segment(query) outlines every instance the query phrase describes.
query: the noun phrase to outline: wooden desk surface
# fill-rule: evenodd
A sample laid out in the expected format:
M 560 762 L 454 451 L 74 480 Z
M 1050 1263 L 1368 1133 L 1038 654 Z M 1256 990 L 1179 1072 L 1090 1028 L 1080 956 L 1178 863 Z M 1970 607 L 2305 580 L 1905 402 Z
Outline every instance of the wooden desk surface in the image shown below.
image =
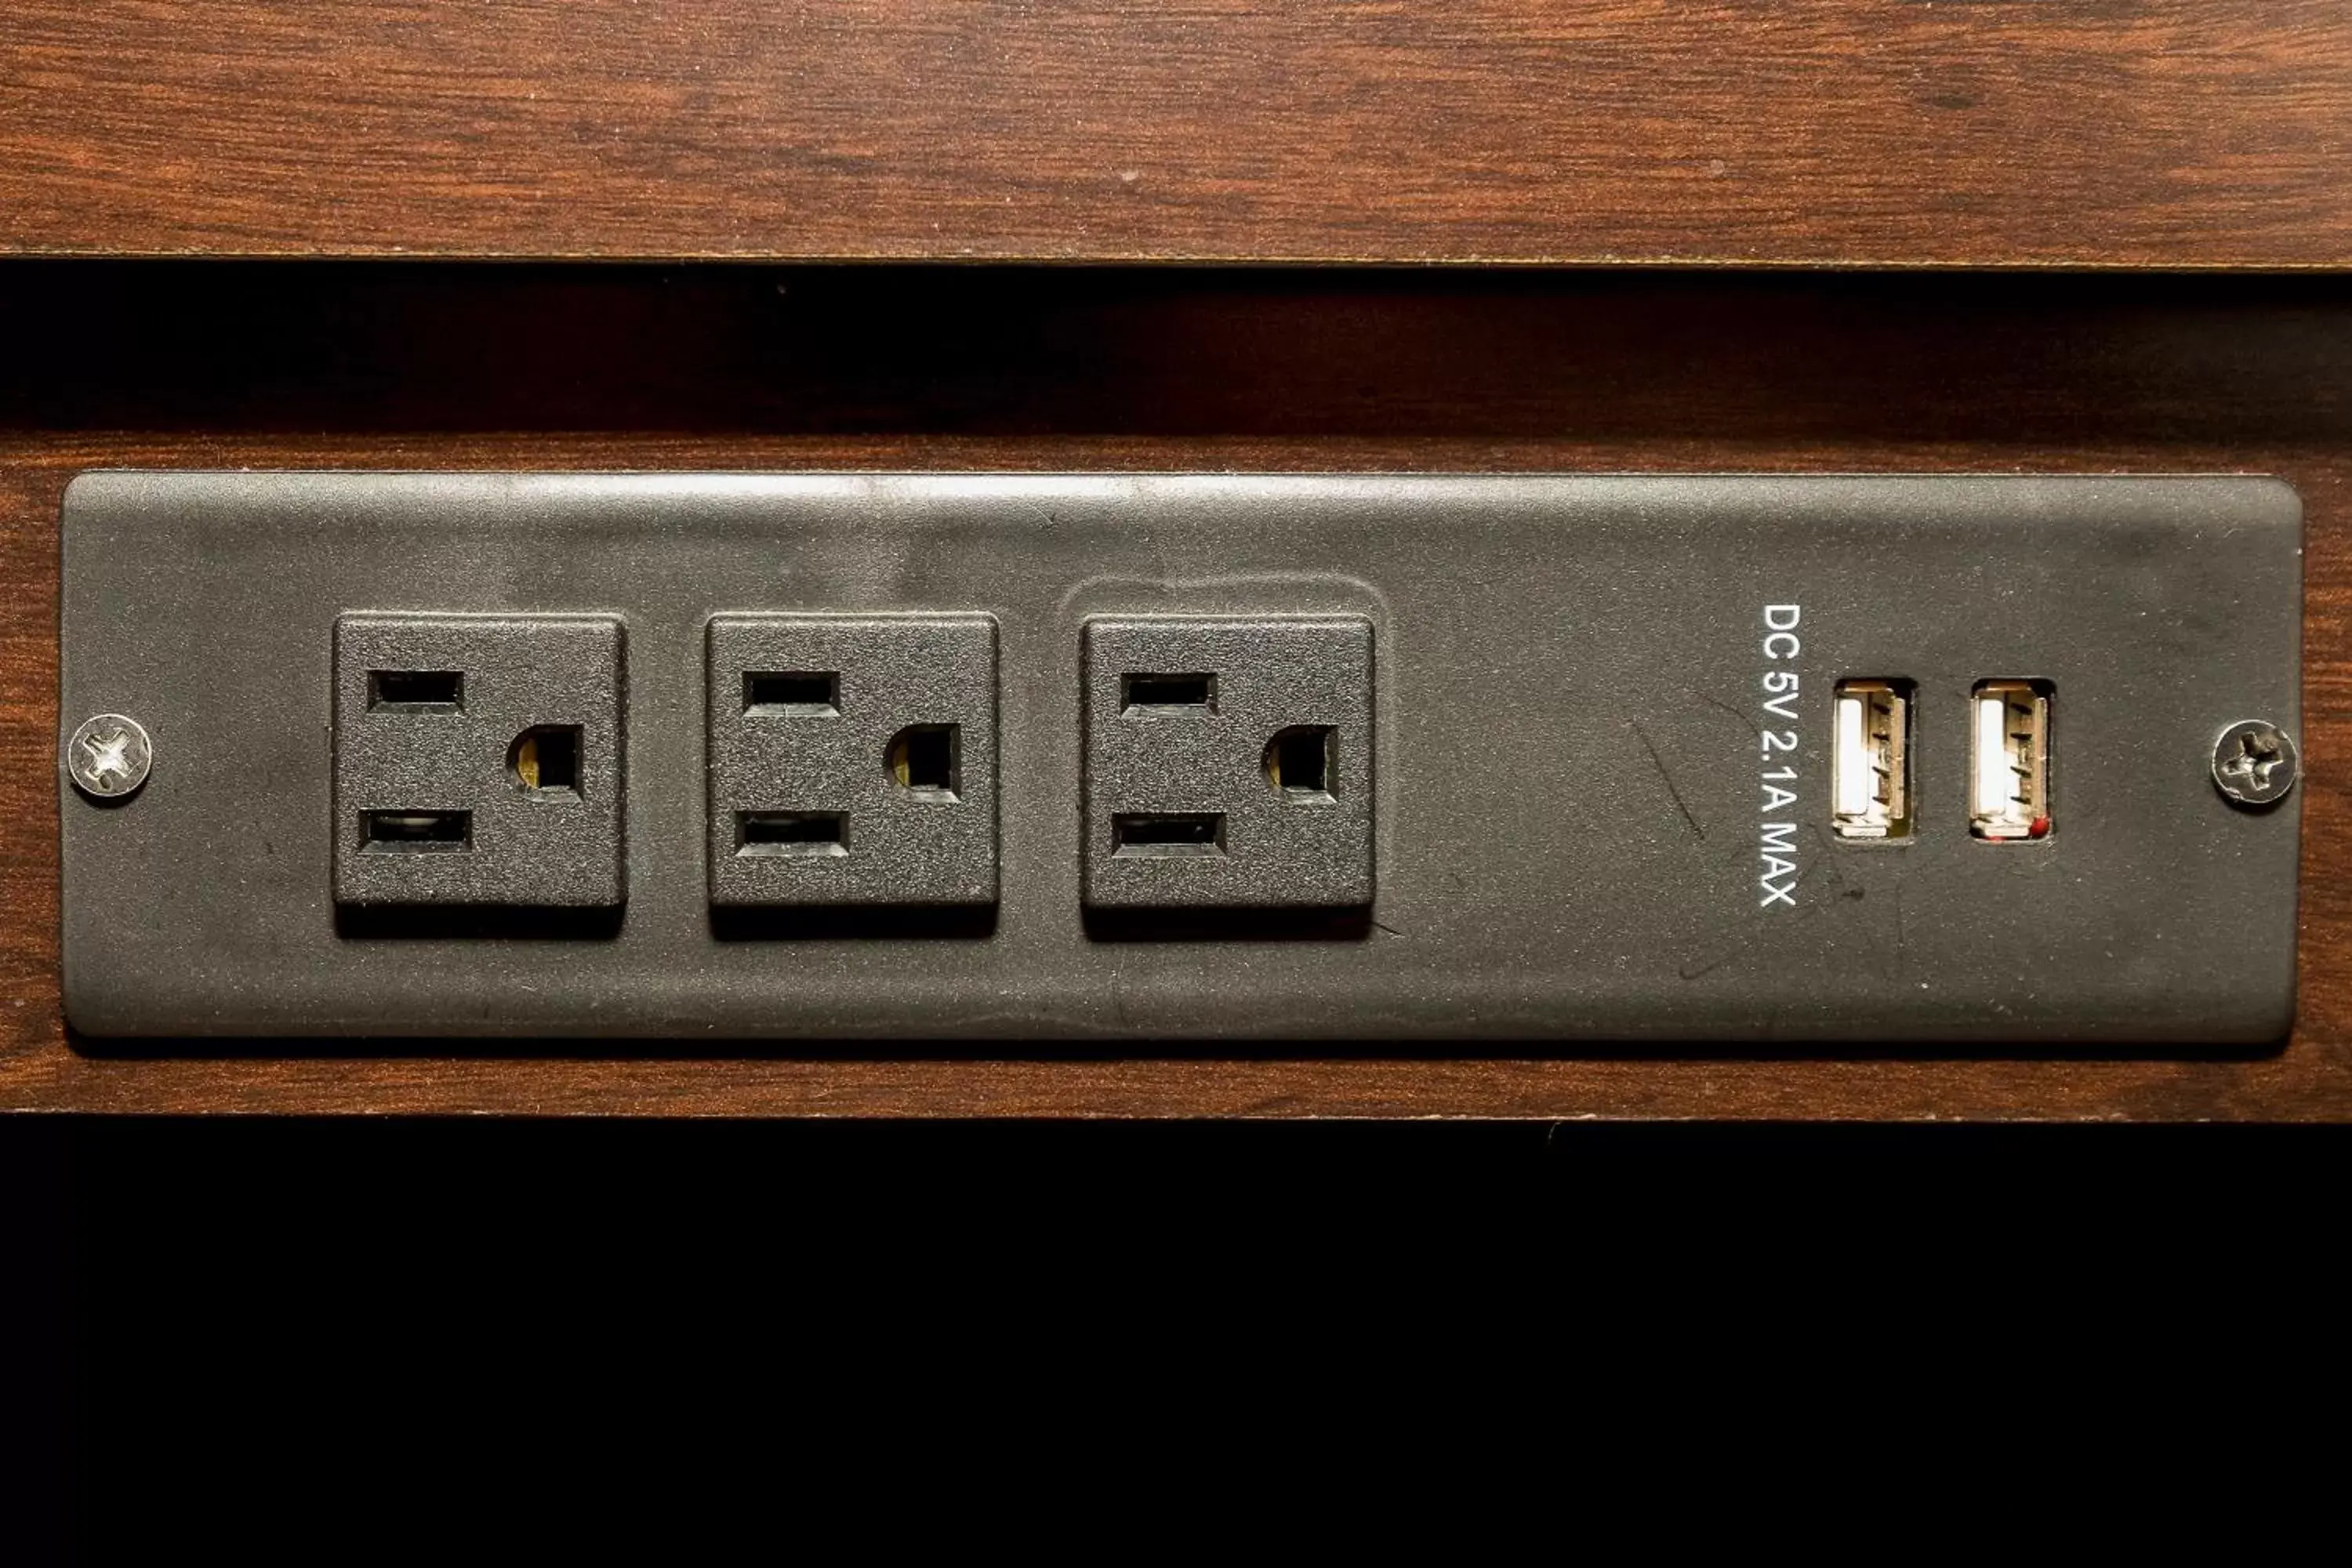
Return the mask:
M 2352 1117 L 2352 280 L 2338 278 L 1230 271 L 1211 269 L 703 268 L 0 263 L 0 295 L 14 306 L 0 399 L 0 1109 L 576 1113 L 2168 1119 Z M 2308 517 L 2303 987 L 2299 1032 L 2282 1053 L 2200 1059 L 1906 1058 L 1901 1054 L 1521 1057 L 1201 1051 L 1127 1061 L 1060 1049 L 995 1061 L 918 1044 L 876 1057 L 767 1052 L 598 1058 L 595 1047 L 430 1047 L 387 1056 L 368 1043 L 284 1044 L 244 1055 L 140 1058 L 71 1043 L 58 1015 L 55 743 L 57 503 L 73 472 L 113 465 L 567 468 L 1123 468 L 2276 471 L 2301 489 Z
M 1265 258 L 1321 261 L 1733 262 L 1827 266 L 2344 267 L 2352 252 L 2352 10 L 2337 0 L 1798 0 L 1774 4 L 1495 0 L 852 0 L 217 1 L 199 8 L 127 0 L 10 0 L 0 16 L 0 253 L 675 258 Z

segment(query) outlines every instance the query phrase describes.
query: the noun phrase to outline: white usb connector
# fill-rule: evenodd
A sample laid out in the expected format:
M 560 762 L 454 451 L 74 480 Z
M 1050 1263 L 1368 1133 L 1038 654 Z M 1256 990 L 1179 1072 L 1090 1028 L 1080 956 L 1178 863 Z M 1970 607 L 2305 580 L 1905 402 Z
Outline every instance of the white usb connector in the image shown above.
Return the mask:
M 1969 826 L 1976 837 L 1999 841 L 2040 839 L 2052 830 L 2049 792 L 2050 692 L 2047 683 L 2018 679 L 1980 681 L 1971 693 L 1974 742 Z
M 1911 822 L 1907 745 L 1910 714 L 1910 682 L 1851 679 L 1836 686 L 1832 780 L 1832 832 L 1845 838 L 1885 838 L 1907 836 Z

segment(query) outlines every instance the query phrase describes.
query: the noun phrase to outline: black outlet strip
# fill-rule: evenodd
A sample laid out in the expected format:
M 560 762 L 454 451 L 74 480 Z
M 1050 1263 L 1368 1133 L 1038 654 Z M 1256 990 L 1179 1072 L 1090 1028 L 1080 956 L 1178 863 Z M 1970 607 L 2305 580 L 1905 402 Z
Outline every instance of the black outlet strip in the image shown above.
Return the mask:
M 125 715 L 152 740 L 152 772 L 135 794 L 96 799 L 61 772 L 65 1005 L 84 1037 L 164 1037 L 184 1050 L 245 1036 L 571 1037 L 853 1042 L 1055 1038 L 1115 1054 L 1139 1039 L 1696 1042 L 2242 1047 L 2282 1038 L 2294 1010 L 2297 795 L 2252 807 L 2216 787 L 2217 741 L 2250 720 L 2292 740 L 2299 721 L 2300 504 L 2284 484 L 2245 477 L 104 474 L 77 479 L 65 502 L 60 748 L 90 715 Z M 534 662 L 531 616 L 617 628 L 616 711 L 566 710 L 587 658 Z M 336 682 L 338 624 L 418 616 L 456 629 Z M 601 801 L 618 808 L 617 832 L 501 837 Z M 337 791 L 339 701 L 370 721 L 367 757 Z M 618 877 L 528 864 L 580 844 Z M 467 616 L 524 628 L 502 644 L 467 642 Z M 714 623 L 751 629 L 714 675 Z

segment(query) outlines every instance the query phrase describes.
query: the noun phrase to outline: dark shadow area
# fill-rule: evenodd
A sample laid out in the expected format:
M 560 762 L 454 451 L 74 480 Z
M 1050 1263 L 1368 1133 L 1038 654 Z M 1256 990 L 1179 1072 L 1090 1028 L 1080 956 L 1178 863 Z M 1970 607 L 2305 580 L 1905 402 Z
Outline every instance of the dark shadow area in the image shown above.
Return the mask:
M 0 1462 L 7 1475 L 0 1489 L 0 1559 L 28 1565 L 77 1562 L 73 1500 L 77 1447 L 88 1435 L 76 1397 L 77 1383 L 92 1370 L 79 1356 L 86 1333 L 81 1313 L 91 1302 L 81 1277 L 85 1258 L 75 1217 L 86 1196 L 77 1183 L 80 1124 L 64 1117 L 0 1116 L 0 1342 L 8 1346 L 8 1369 L 0 1391 Z
M 2272 444 L 2342 432 L 2352 414 L 2352 280 L 2328 276 L 1530 269 L 524 264 L 41 260 L 0 261 L 12 353 L 0 373 L 0 424 L 30 429 L 241 433 L 528 432 L 1337 437 L 1709 439 L 1725 467 L 1733 439 L 1787 444 L 2029 439 L 2044 449 L 2094 440 L 2224 441 L 2254 427 Z
M 338 937 L 361 940 L 541 940 L 598 941 L 617 938 L 625 920 L 625 905 L 608 908 L 555 908 L 509 906 L 338 905 L 333 921 Z
M 1374 928 L 1370 908 L 1170 908 L 1087 909 L 1082 917 L 1086 934 L 1092 941 L 1122 942 L 1358 942 L 1368 938 Z
M 41 1464 L 14 1478 L 40 1486 L 8 1519 L 10 1559 L 32 1564 L 73 1457 L 86 1560 L 156 1562 L 211 1521 L 285 1534 L 306 1505 L 341 1532 L 409 1478 L 508 1477 L 517 1455 L 644 1489 L 636 1425 L 664 1445 L 738 1447 L 742 1411 L 787 1397 L 796 1420 L 854 1436 L 945 1392 L 985 1434 L 1040 1377 L 1166 1359 L 1181 1372 L 1299 1371 L 1290 1335 L 1316 1324 L 1322 1377 L 1363 1384 L 1367 1363 L 1332 1321 L 1423 1343 L 1422 1368 L 1453 1349 L 1464 1317 L 1500 1344 L 1587 1337 L 1634 1367 L 1714 1347 L 1696 1367 L 1951 1375 L 1985 1355 L 2013 1383 L 2042 1364 L 2079 1394 L 2107 1375 L 2150 1387 L 2144 1322 L 2158 1324 L 2171 1382 L 2270 1387 L 2246 1330 L 2329 1296 L 2334 1252 L 2318 1245 L 2352 1141 L 2344 1129 L 1475 1123 L 956 1123 L 169 1118 L 0 1123 L 13 1213 L 40 1196 L 51 1242 L 13 1253 L 6 1302 L 75 1303 L 70 1426 L 62 1382 L 44 1399 L 16 1394 L 55 1337 L 13 1341 L 18 1369 L 0 1412 Z
M 893 940 L 984 940 L 994 934 L 999 917 L 996 905 L 967 906 L 723 907 L 710 909 L 712 934 L 725 942 L 776 942 Z
M 1984 1197 L 2085 1178 L 2114 1198 L 2137 1194 L 2152 1207 L 2247 1211 L 2275 1199 L 2276 1162 L 2325 1156 L 2314 1171 L 2328 1192 L 2352 1129 L 2222 1126 L 1468 1121 L 960 1121 L 289 1117 L 75 1119 L 32 1141 L 1 1120 L 0 1131 L 51 1164 L 69 1148 L 72 1167 L 51 1175 L 48 1191 L 70 1190 L 96 1245 L 83 1259 L 100 1282 L 161 1279 L 215 1244 L 263 1283 L 341 1257 L 367 1266 L 397 1290 L 396 1258 L 470 1243 L 520 1249 L 497 1272 L 528 1275 L 541 1258 L 594 1239 L 599 1256 L 575 1261 L 598 1269 L 642 1247 L 698 1248 L 708 1237 L 772 1226 L 778 1194 L 822 1184 L 828 1202 L 795 1215 L 807 1240 L 861 1228 L 906 1204 L 909 1236 L 991 1215 L 1013 1236 L 1105 1203 L 1279 1194 L 1287 1184 L 1310 1183 L 1341 1211 L 1400 1187 L 1447 1186 L 1499 1169 L 1633 1181 L 1619 1199 L 1700 1197 L 1727 1213 L 1770 1212 L 1821 1183 L 1852 1205 L 1867 1201 L 1856 1173 L 1886 1183 L 1885 1200 Z M 1257 1223 L 1295 1235 L 1293 1221 L 1268 1210 Z M 718 1261 L 752 1268 L 761 1259 L 732 1249 Z

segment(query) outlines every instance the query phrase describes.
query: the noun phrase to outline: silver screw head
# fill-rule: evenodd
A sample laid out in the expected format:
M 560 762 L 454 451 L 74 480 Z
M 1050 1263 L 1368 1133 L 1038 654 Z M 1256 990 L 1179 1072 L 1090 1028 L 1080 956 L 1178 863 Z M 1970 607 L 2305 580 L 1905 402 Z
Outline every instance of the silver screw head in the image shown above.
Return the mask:
M 65 765 L 77 788 L 95 799 L 116 799 L 138 791 L 149 776 L 152 763 L 152 742 L 142 725 L 127 716 L 105 712 L 84 721 L 66 745 Z
M 2274 724 L 2263 721 L 2245 721 L 2230 725 L 2216 740 L 2211 768 L 2214 781 L 2221 794 L 2235 804 L 2255 806 L 2267 805 L 2284 798 L 2300 778 L 2300 755 L 2293 738 Z

